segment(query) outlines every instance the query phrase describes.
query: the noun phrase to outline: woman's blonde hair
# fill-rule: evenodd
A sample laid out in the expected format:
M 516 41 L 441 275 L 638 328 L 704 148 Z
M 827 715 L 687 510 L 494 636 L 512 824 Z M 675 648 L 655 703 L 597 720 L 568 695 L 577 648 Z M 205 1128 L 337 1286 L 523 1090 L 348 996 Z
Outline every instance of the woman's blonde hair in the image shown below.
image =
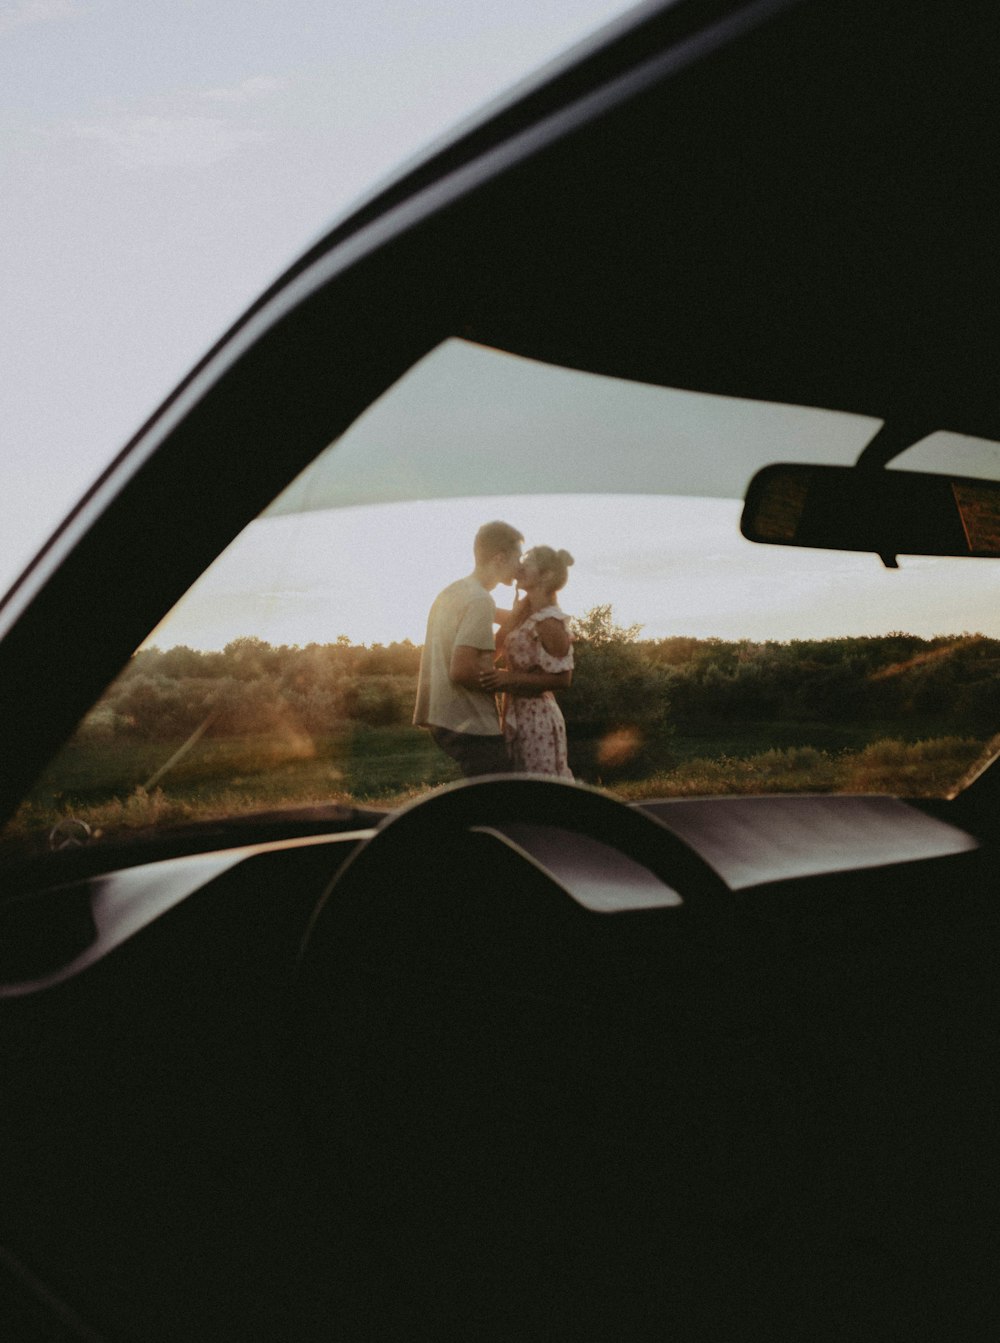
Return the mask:
M 546 578 L 548 589 L 554 592 L 560 591 L 567 581 L 569 568 L 574 562 L 573 556 L 565 549 L 556 550 L 550 546 L 539 545 L 532 547 L 531 552 L 541 575 Z

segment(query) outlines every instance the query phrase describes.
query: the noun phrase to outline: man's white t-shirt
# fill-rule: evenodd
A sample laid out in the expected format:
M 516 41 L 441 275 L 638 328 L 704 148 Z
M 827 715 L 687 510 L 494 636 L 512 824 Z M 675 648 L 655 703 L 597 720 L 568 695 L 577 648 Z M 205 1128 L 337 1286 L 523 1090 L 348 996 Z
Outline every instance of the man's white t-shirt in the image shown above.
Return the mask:
M 439 594 L 431 607 L 419 671 L 414 723 L 420 726 L 439 726 L 453 731 L 481 735 L 501 735 L 494 694 L 490 692 L 471 690 L 454 683 L 449 676 L 452 653 L 457 646 L 468 646 L 489 654 L 490 666 L 495 646 L 493 629 L 496 608 L 492 596 L 474 577 L 469 576 L 452 583 Z

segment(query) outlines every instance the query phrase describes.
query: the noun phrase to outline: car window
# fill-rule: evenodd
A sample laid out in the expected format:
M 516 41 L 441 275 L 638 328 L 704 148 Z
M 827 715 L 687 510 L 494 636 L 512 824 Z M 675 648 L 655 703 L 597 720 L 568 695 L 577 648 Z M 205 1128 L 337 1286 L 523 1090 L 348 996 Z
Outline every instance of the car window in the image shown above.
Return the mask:
M 991 753 L 1000 715 L 1000 636 L 994 561 L 901 557 L 898 571 L 871 555 L 752 545 L 738 533 L 742 496 L 755 470 L 778 460 L 852 463 L 879 422 L 829 409 L 750 402 L 581 374 L 453 339 L 418 364 L 237 538 L 148 637 L 38 782 L 2 836 L 8 854 L 162 832 L 170 827 L 294 806 L 393 805 L 460 776 L 456 763 L 412 717 L 428 611 L 438 591 L 473 570 L 472 538 L 483 523 L 502 518 L 521 531 L 526 545 L 566 549 L 575 561 L 557 601 L 574 634 L 572 681 L 553 690 L 565 723 L 573 776 L 630 798 L 781 791 L 872 792 L 947 797 Z M 966 464 L 975 445 L 982 475 L 999 450 L 983 440 L 958 440 Z M 500 609 L 510 608 L 515 589 L 500 582 L 491 594 Z M 937 460 L 928 441 L 918 465 Z

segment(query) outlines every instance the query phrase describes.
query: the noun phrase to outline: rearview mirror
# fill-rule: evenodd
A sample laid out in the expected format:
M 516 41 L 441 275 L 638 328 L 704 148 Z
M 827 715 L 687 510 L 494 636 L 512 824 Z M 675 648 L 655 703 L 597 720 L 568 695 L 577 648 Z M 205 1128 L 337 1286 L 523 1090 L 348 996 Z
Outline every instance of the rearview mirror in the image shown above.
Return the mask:
M 890 565 L 898 554 L 950 556 L 1000 557 L 1000 482 L 893 470 L 777 463 L 756 473 L 748 488 L 741 521 L 741 533 L 753 542 L 811 548 L 874 552 Z

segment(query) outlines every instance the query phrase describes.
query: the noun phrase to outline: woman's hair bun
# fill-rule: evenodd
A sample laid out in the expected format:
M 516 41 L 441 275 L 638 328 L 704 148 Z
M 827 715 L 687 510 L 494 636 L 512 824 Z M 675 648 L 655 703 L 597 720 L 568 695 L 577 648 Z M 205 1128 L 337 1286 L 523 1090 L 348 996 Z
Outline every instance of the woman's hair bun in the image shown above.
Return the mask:
M 574 565 L 574 558 L 566 549 L 560 549 L 557 553 L 559 560 L 567 567 Z

